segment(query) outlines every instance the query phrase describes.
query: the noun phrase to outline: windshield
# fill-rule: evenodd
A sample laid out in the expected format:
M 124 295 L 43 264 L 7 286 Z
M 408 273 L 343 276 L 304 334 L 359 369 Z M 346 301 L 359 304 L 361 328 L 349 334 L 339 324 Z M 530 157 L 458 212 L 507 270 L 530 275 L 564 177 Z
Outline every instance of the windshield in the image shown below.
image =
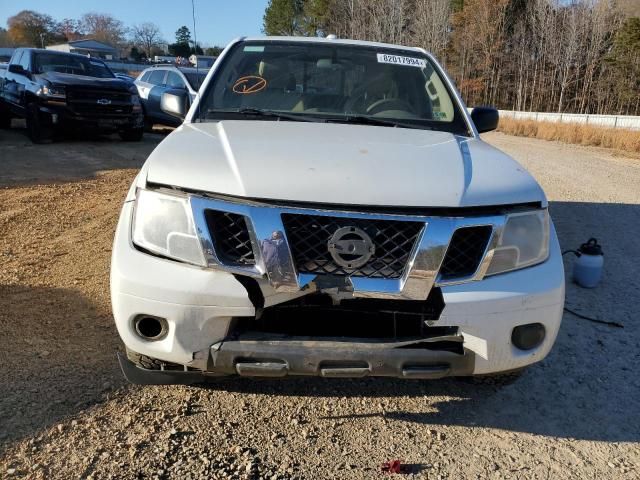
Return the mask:
M 110 69 L 102 62 L 95 59 L 72 55 L 43 53 L 38 53 L 35 59 L 35 72 L 40 74 L 48 72 L 56 72 L 100 78 L 115 78 Z
M 417 52 L 355 45 L 297 42 L 252 41 L 239 43 L 228 55 L 203 96 L 199 115 L 202 121 L 220 119 L 233 113 L 258 114 L 269 111 L 270 116 L 262 115 L 264 119 L 290 120 L 297 116 L 319 121 L 337 121 L 360 120 L 375 124 L 450 131 L 464 135 L 469 134 L 464 118 L 445 83 L 428 57 Z M 281 112 L 287 115 L 276 116 L 272 112 Z
M 207 70 L 196 73 L 189 73 L 183 72 L 186 78 L 193 90 L 198 91 L 207 74 Z

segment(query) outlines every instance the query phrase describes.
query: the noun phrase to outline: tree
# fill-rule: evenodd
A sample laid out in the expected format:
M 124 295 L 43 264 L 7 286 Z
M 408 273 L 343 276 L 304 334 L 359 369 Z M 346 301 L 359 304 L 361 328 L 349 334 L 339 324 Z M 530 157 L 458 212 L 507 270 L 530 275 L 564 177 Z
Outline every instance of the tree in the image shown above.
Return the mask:
M 187 57 L 190 55 L 191 51 L 189 44 L 181 43 L 176 43 L 168 45 L 168 50 L 170 55 L 183 57 Z
M 79 39 L 83 36 L 82 29 L 79 21 L 74 19 L 66 18 L 58 23 L 57 29 L 62 36 L 68 41 L 73 41 Z
M 80 24 L 86 35 L 93 39 L 115 46 L 119 46 L 123 43 L 125 35 L 127 31 L 123 23 L 119 20 L 108 14 L 95 13 L 91 12 L 84 15 L 81 19 Z
M 415 0 L 414 22 L 412 26 L 412 42 L 416 45 L 424 48 L 434 54 L 437 58 L 442 60 L 449 42 L 449 38 L 451 6 L 451 0 Z
M 204 49 L 204 55 L 217 57 L 218 56 L 222 53 L 223 49 L 223 48 L 216 46 L 212 47 L 208 47 Z
M 190 31 L 187 26 L 182 26 L 175 32 L 176 42 L 178 44 L 184 44 L 189 45 L 191 42 L 191 35 Z
M 30 10 L 24 10 L 6 20 L 7 21 L 9 41 L 18 46 L 39 47 L 53 39 L 58 37 L 56 30 L 57 25 L 51 16 Z
M 638 52 L 640 52 L 640 17 L 631 17 L 626 20 L 621 28 L 616 33 L 611 51 L 605 60 L 611 69 L 611 75 L 614 81 L 607 83 L 613 86 L 613 90 L 618 100 L 617 110 L 626 113 L 638 114 L 640 107 L 640 60 Z
M 329 21 L 331 14 L 331 4 L 332 0 L 305 0 L 303 8 L 303 25 L 304 33 L 311 36 L 325 36 L 334 32 L 329 31 L 330 27 Z
M 0 48 L 8 47 L 12 47 L 13 43 L 9 35 L 7 30 L 1 27 L 0 28 Z
M 300 28 L 301 18 L 304 7 L 302 0 L 269 0 L 263 19 L 263 32 L 267 35 L 283 36 L 290 35 L 295 35 L 301 33 Z
M 148 58 L 151 57 L 152 50 L 161 43 L 161 35 L 159 27 L 153 23 L 149 22 L 145 22 L 145 23 L 134 25 L 131 30 L 134 43 L 142 49 Z
M 484 104 L 494 104 L 499 90 L 501 66 L 500 62 L 505 40 L 506 24 L 506 15 L 510 0 L 465 0 L 462 10 L 453 14 L 453 52 L 455 56 L 454 71 L 457 75 L 460 88 L 464 96 L 469 100 L 471 105 Z
M 143 56 L 140 52 L 136 46 L 132 46 L 130 50 L 128 57 L 133 60 L 137 62 L 139 62 L 142 60 Z

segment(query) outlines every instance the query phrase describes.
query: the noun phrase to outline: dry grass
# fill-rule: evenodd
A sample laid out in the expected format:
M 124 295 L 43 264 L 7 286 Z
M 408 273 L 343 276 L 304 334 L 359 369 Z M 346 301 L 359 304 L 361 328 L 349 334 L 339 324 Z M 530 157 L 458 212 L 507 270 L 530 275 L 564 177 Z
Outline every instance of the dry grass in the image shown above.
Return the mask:
M 510 135 L 529 137 L 547 140 L 557 141 L 588 146 L 594 146 L 614 149 L 623 152 L 640 155 L 640 131 L 621 129 L 615 129 L 570 123 L 559 123 L 528 120 L 520 120 L 502 117 L 497 130 Z

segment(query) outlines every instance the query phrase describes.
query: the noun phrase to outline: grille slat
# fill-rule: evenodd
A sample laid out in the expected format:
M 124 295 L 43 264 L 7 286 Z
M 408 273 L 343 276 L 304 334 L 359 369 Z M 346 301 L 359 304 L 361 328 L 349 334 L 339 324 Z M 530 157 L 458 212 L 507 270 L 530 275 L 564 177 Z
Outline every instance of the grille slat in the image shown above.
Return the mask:
M 302 273 L 340 275 L 373 278 L 395 279 L 402 277 L 419 234 L 425 225 L 420 222 L 334 217 L 298 214 L 283 214 L 282 219 L 297 270 Z M 375 253 L 365 265 L 355 268 L 345 268 L 335 263 L 328 249 L 328 244 L 335 231 L 343 227 L 356 227 L 367 233 L 371 238 L 375 246 Z
M 467 277 L 475 273 L 482 259 L 492 233 L 492 226 L 475 226 L 473 227 L 465 227 L 457 229 L 453 235 L 440 269 L 440 276 L 442 280 L 450 280 Z
M 255 265 L 255 259 L 247 225 L 246 218 L 242 215 L 232 213 L 213 210 L 206 211 L 206 218 L 211 235 L 214 241 L 216 253 L 220 260 L 225 264 L 242 266 Z

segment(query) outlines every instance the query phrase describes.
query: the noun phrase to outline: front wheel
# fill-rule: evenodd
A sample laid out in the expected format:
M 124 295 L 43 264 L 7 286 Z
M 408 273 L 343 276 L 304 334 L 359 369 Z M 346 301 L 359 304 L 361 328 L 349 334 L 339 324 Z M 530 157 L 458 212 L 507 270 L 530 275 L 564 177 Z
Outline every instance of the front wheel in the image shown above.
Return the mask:
M 137 353 L 126 348 L 127 358 L 137 366 L 137 367 L 149 370 L 161 370 L 163 362 L 159 360 Z
M 141 128 L 132 128 L 134 129 L 129 129 L 119 132 L 120 137 L 125 141 L 140 141 L 143 137 L 144 130 Z
M 7 129 L 11 127 L 11 118 L 12 118 L 10 113 L 7 109 L 0 107 L 0 129 Z
M 40 144 L 51 143 L 53 139 L 53 129 L 44 125 L 37 105 L 32 103 L 27 106 L 27 113 L 26 117 L 27 131 L 29 137 L 33 143 Z

